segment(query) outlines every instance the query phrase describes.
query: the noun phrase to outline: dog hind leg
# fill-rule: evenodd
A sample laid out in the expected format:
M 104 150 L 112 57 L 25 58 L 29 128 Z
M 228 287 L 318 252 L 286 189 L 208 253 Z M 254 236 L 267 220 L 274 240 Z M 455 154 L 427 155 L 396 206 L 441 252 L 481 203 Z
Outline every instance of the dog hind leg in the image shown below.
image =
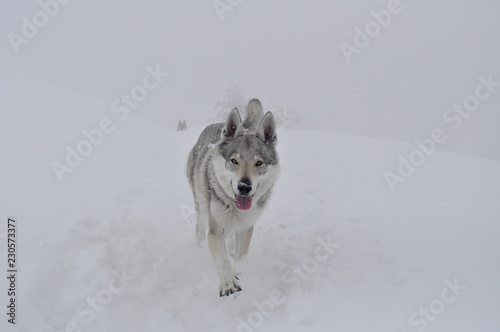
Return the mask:
M 196 218 L 197 222 L 196 227 L 196 243 L 198 247 L 201 247 L 205 239 L 206 239 L 208 219 L 208 214 L 206 210 L 206 204 L 201 203 L 199 200 L 195 200 Z
M 243 256 L 247 255 L 249 250 L 249 247 L 253 233 L 253 227 L 250 227 L 249 229 L 245 231 L 239 232 L 235 235 L 236 237 L 236 261 L 240 260 Z

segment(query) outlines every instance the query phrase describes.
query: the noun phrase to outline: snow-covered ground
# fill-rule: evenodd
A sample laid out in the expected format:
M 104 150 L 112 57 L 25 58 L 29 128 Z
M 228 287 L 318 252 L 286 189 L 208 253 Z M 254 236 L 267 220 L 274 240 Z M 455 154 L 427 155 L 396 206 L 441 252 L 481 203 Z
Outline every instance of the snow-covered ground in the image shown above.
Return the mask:
M 257 224 L 249 254 L 239 265 L 243 291 L 235 297 L 218 298 L 218 282 L 207 247 L 196 247 L 192 197 L 184 170 L 189 151 L 202 128 L 191 128 L 186 132 L 176 132 L 132 114 L 123 120 L 110 111 L 110 105 L 45 82 L 24 72 L 6 58 L 0 58 L 0 86 L 11 89 L 3 94 L 1 130 L 1 216 L 16 216 L 18 225 L 18 300 L 16 327 L 6 323 L 6 314 L 1 313 L 1 331 L 398 331 L 498 331 L 500 303 L 500 248 L 499 233 L 500 162 L 437 151 L 392 193 L 382 174 L 398 167 L 397 156 L 414 150 L 414 145 L 391 141 L 321 131 L 280 129 L 278 147 L 283 168 L 270 205 Z M 65 163 L 66 145 L 75 148 L 85 137 L 80 131 L 96 129 L 103 118 L 108 118 L 114 129 L 102 137 L 102 142 L 59 182 L 51 166 L 54 161 Z M 6 312 L 8 280 L 0 279 L 1 309 Z M 2 275 L 6 270 L 6 236 L 0 239 Z M 6 219 L 0 224 L 0 233 L 6 234 Z

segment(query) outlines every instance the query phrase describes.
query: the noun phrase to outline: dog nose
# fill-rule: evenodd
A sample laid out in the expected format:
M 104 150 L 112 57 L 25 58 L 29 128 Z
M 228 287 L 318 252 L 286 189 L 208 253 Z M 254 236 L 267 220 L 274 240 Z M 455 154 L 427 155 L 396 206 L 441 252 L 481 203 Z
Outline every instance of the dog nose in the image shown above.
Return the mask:
M 252 188 L 251 184 L 248 182 L 246 181 L 242 182 L 244 181 L 240 182 L 239 183 L 237 188 L 241 195 L 247 195 L 251 192 Z

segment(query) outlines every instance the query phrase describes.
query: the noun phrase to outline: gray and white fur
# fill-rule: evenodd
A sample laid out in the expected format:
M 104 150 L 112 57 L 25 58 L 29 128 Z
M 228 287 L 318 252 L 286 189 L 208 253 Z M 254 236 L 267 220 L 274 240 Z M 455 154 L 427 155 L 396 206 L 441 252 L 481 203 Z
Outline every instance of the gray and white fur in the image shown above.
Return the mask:
M 206 228 L 208 224 L 208 243 L 220 280 L 219 295 L 225 297 L 242 289 L 229 258 L 227 244 L 228 240 L 234 240 L 234 256 L 236 261 L 248 253 L 250 243 L 255 223 L 269 199 L 274 184 L 279 174 L 279 158 L 275 148 L 277 143 L 276 123 L 272 113 L 268 112 L 264 115 L 260 100 L 252 99 L 247 106 L 247 116 L 243 124 L 238 109 L 232 109 L 225 123 L 210 125 L 204 129 L 188 157 L 187 174 L 193 193 L 197 218 L 196 230 L 198 243 L 201 243 L 206 234 Z

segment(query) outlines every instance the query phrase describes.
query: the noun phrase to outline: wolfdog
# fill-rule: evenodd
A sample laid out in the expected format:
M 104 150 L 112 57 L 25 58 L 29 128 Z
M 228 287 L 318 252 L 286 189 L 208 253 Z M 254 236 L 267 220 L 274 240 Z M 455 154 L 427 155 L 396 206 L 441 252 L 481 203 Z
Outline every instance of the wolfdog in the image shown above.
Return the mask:
M 273 186 L 279 174 L 279 158 L 276 150 L 277 138 L 276 123 L 272 113 L 268 112 L 264 115 L 260 100 L 254 99 L 249 102 L 246 111 L 247 115 L 243 124 L 238 109 L 232 109 L 225 123 L 210 125 L 204 129 L 188 157 L 187 174 L 193 193 L 197 218 L 196 231 L 199 245 L 206 235 L 206 227 L 208 223 L 208 244 L 218 272 L 220 284 L 219 293 L 222 298 L 242 290 L 229 258 L 227 242 L 234 241 L 233 251 L 235 262 L 248 253 L 254 225 L 270 197 Z

